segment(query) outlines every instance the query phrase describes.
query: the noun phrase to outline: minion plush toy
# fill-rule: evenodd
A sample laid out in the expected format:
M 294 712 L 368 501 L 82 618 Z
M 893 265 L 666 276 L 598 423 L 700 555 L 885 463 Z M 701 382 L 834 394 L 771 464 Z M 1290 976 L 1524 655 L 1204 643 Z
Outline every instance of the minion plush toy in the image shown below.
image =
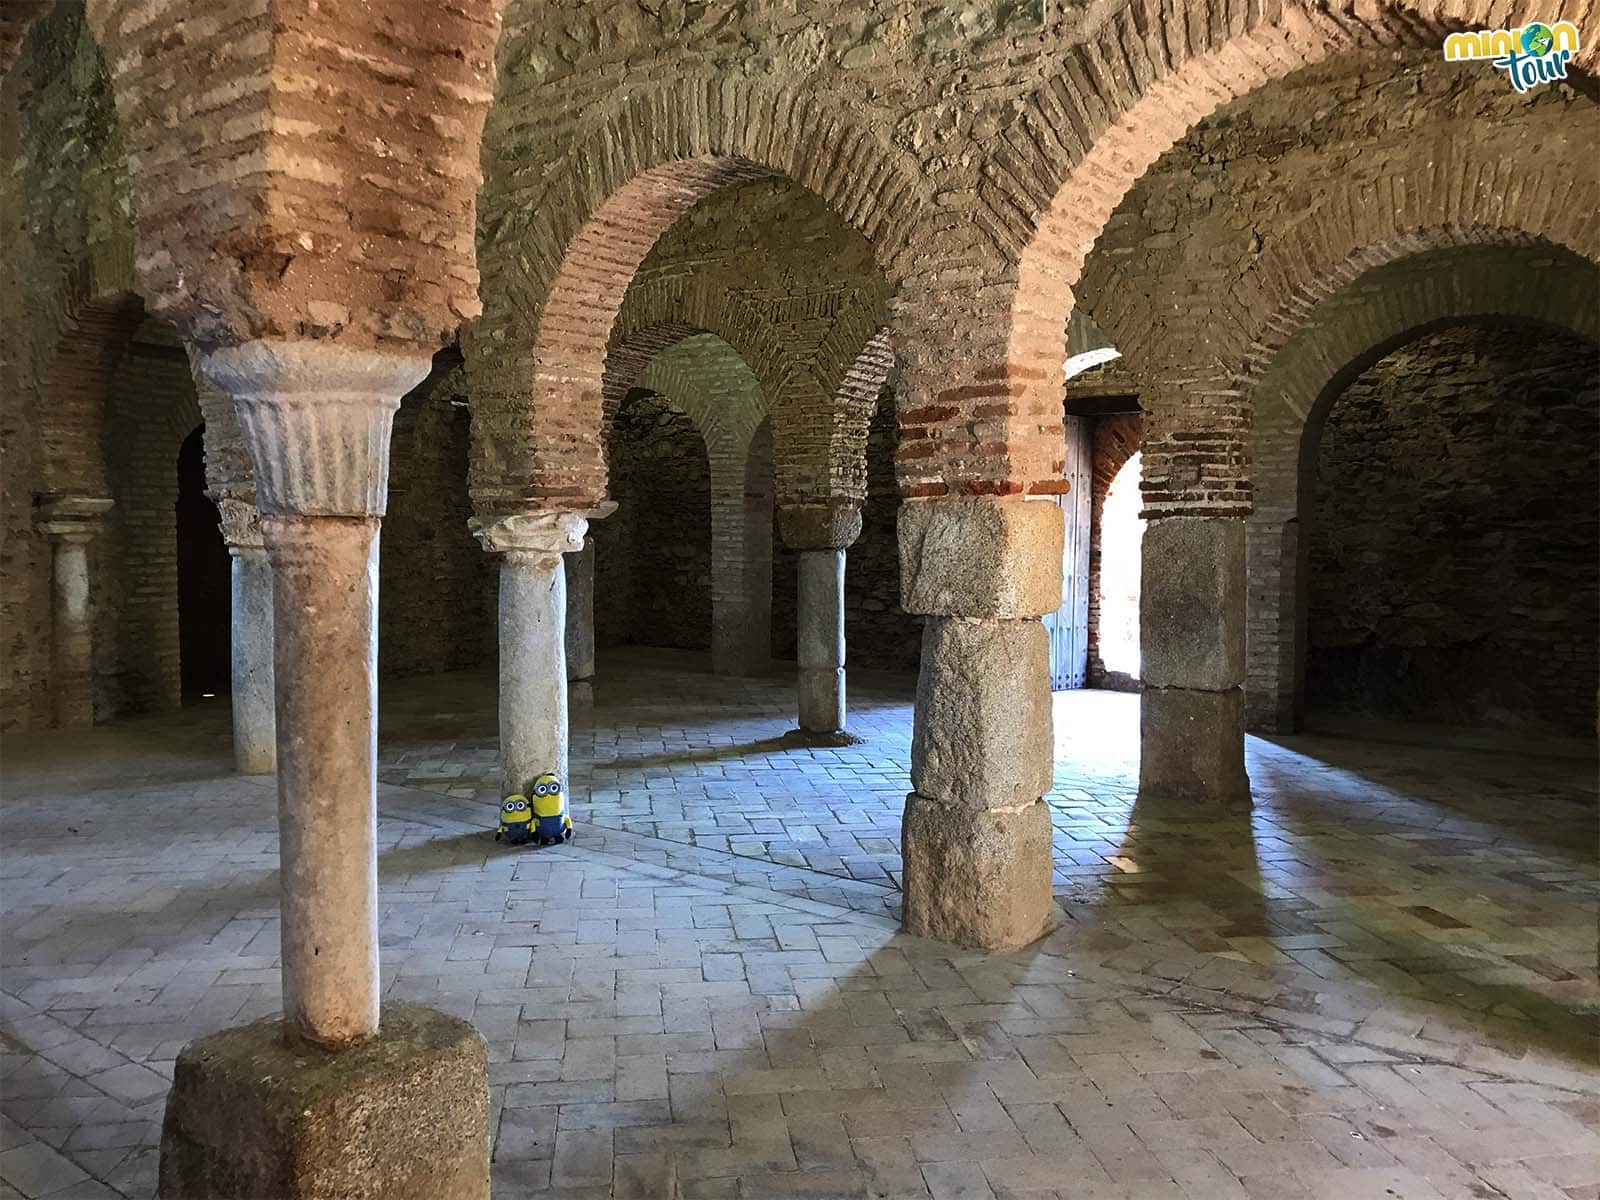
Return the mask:
M 524 845 L 533 839 L 533 810 L 526 796 L 516 793 L 504 798 L 501 809 L 500 823 L 495 835 L 496 840 L 503 839 L 514 845 Z
M 554 774 L 546 773 L 537 778 L 532 789 L 532 810 L 535 826 L 532 837 L 542 846 L 571 840 L 573 836 L 573 824 L 568 814 L 560 780 Z

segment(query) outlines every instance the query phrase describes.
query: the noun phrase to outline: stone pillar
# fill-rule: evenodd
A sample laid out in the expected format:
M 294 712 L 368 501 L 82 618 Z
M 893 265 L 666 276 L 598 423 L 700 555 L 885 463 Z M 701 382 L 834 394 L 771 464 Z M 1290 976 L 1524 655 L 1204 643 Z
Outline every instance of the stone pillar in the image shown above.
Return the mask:
M 1162 516 L 1149 519 L 1143 540 L 1140 609 L 1142 694 L 1141 698 L 1140 803 L 1247 805 L 1251 796 L 1244 766 L 1243 685 L 1245 674 L 1245 531 L 1242 517 Z
M 1022 946 L 1047 932 L 1052 912 L 1052 839 L 1050 813 L 1042 798 L 1052 783 L 1053 741 L 1047 634 L 1039 618 L 1060 607 L 1063 519 L 1054 498 L 957 497 L 908 501 L 900 508 L 899 537 L 904 607 L 926 618 L 916 704 L 911 783 L 903 821 L 904 924 L 911 933 L 992 949 Z
M 584 706 L 593 704 L 593 684 L 596 671 L 594 613 L 595 585 L 595 541 L 592 535 L 585 535 L 581 550 L 564 556 L 566 603 L 565 634 L 566 673 L 568 684 L 568 703 L 573 706 Z
M 50 540 L 52 555 L 52 670 L 50 684 L 53 701 L 53 723 L 59 727 L 76 727 L 94 724 L 94 614 L 91 598 L 88 546 L 99 533 L 114 502 L 106 498 L 58 497 L 40 506 L 39 524 Z
M 378 532 L 386 500 L 390 427 L 401 395 L 428 373 L 429 360 L 342 349 L 327 343 L 273 343 L 258 341 L 208 353 L 203 368 L 232 398 L 253 461 L 264 544 L 271 561 L 280 841 L 284 1013 L 291 1036 L 326 1047 L 343 1047 L 373 1035 L 378 1025 L 376 862 L 376 629 Z
M 587 527 L 587 517 L 577 513 L 541 512 L 474 520 L 472 528 L 486 550 L 501 555 L 499 590 L 499 714 L 502 793 L 523 792 L 540 773 L 553 772 L 566 784 L 568 772 L 568 687 L 566 657 L 566 578 L 560 557 L 583 548 Z
M 203 369 L 232 397 L 254 468 L 263 539 L 271 564 L 280 844 L 280 894 L 284 1016 L 202 1037 L 179 1052 L 163 1123 L 158 1191 L 164 1197 L 267 1195 L 292 1200 L 341 1195 L 407 1200 L 489 1200 L 488 1057 L 482 1039 L 465 1021 L 415 1005 L 387 1005 L 380 1028 L 376 848 L 376 650 L 379 523 L 385 507 L 390 428 L 401 395 L 428 373 L 430 360 L 312 343 L 251 342 L 206 354 Z
M 828 734 L 843 731 L 846 719 L 845 668 L 844 589 L 846 551 L 842 549 L 808 549 L 799 551 L 797 589 L 797 644 L 800 729 L 805 733 Z
M 231 558 L 231 709 L 236 770 L 242 774 L 268 774 L 276 769 L 275 703 L 273 663 L 273 618 L 272 573 L 261 529 L 259 514 L 254 504 L 226 496 L 218 501 L 223 535 Z
M 824 738 L 843 735 L 847 718 L 845 668 L 846 647 L 843 594 L 846 551 L 861 533 L 860 502 L 842 498 L 831 498 L 825 501 L 784 504 L 778 511 L 778 527 L 785 544 L 798 553 L 796 617 L 800 733 Z

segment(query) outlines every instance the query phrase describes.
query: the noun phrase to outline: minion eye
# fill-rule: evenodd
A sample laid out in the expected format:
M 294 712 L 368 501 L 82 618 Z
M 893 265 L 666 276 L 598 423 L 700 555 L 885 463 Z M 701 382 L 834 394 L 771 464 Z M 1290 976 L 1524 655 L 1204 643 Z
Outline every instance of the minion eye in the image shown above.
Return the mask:
M 535 794 L 541 796 L 548 794 L 548 785 L 540 784 L 535 787 Z
M 524 811 L 528 809 L 529 805 L 527 801 L 520 801 L 517 806 L 519 811 Z

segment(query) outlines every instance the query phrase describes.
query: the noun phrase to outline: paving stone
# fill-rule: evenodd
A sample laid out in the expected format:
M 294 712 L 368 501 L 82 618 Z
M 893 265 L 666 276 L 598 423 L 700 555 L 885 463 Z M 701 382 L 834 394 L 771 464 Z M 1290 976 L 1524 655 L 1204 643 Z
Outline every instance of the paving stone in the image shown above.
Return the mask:
M 984 955 L 911 939 L 896 932 L 898 823 L 909 743 L 909 681 L 852 675 L 853 722 L 864 744 L 824 756 L 771 743 L 792 722 L 789 684 L 698 675 L 668 656 L 623 668 L 602 661 L 596 706 L 574 716 L 574 844 L 525 853 L 492 843 L 495 765 L 492 680 L 469 674 L 386 686 L 379 809 L 385 996 L 432 1003 L 476 1021 L 490 1044 L 498 1194 L 734 1200 L 756 1196 L 1256 1198 L 1466 1195 L 1562 1196 L 1600 1186 L 1600 1096 L 1584 1014 L 1594 1009 L 1592 783 L 1581 765 L 1516 759 L 1529 801 L 1484 780 L 1477 753 L 1301 737 L 1249 744 L 1257 807 L 1244 821 L 1143 814 L 1135 802 L 1135 712 L 1122 697 L 1057 697 L 1056 890 L 1069 920 L 1024 954 Z M 0 1180 L 31 1197 L 5 1170 L 56 1170 L 89 1195 L 151 1195 L 158 1123 L 173 1056 L 188 1039 L 276 1007 L 275 842 L 271 783 L 228 773 L 226 728 L 186 712 L 8 752 L 1 829 L 9 920 L 0 949 Z M 65 804 L 117 813 L 119 836 L 60 842 L 55 816 Z

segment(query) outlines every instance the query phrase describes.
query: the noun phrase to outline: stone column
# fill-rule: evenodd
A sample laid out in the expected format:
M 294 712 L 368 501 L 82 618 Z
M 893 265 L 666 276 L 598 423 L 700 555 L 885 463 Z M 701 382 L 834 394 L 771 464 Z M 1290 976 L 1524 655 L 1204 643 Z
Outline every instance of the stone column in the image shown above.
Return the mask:
M 1243 700 L 1246 592 L 1244 520 L 1236 517 L 1168 515 L 1150 518 L 1143 539 L 1140 610 L 1141 656 L 1141 738 L 1139 799 L 1141 803 L 1248 805 L 1250 796 L 1244 765 Z
M 568 772 L 568 686 L 566 656 L 566 578 L 561 555 L 583 549 L 588 519 L 578 513 L 538 512 L 474 520 L 472 529 L 486 550 L 501 555 L 499 590 L 499 714 L 502 793 L 523 792 L 540 773 L 553 772 L 566 784 Z
M 255 342 L 212 352 L 203 361 L 204 370 L 231 396 L 253 461 L 264 544 L 271 563 L 280 843 L 284 1014 L 290 1035 L 331 1049 L 370 1038 L 379 1028 L 376 842 L 376 622 L 379 526 L 386 500 L 390 428 L 401 395 L 428 373 L 429 360 L 338 348 L 332 344 Z
M 39 524 L 50 540 L 52 555 L 52 670 L 53 722 L 58 727 L 88 726 L 94 723 L 94 625 L 88 552 L 90 542 L 98 535 L 113 504 L 111 499 L 84 497 L 56 497 L 40 507 Z
M 1053 742 L 1047 634 L 1039 618 L 1060 607 L 1063 524 L 1061 508 L 1050 498 L 954 497 L 903 503 L 898 521 L 903 598 L 906 611 L 926 616 L 912 750 L 911 786 L 903 819 L 904 924 L 914 934 L 993 949 L 1025 945 L 1048 930 L 1052 909 L 1052 839 L 1050 813 L 1042 798 L 1052 783 Z
M 846 549 L 859 536 L 861 525 L 859 502 L 835 497 L 827 501 L 787 504 L 779 508 L 778 525 L 785 544 L 798 553 L 796 612 L 799 726 L 801 734 L 826 737 L 844 734 L 847 715 L 845 668 L 846 647 L 843 594 Z
M 797 641 L 799 709 L 800 728 L 804 733 L 827 734 L 844 731 L 846 719 L 844 599 L 845 549 L 800 550 L 797 581 Z
M 218 501 L 223 535 L 231 558 L 231 709 L 236 770 L 242 774 L 268 774 L 276 769 L 275 703 L 273 663 L 273 582 L 258 511 L 253 503 L 226 496 Z
M 581 549 L 564 557 L 566 601 L 565 648 L 569 704 L 573 706 L 592 706 L 594 677 L 596 672 L 594 613 L 595 583 L 595 542 L 593 536 L 585 535 Z
M 164 1116 L 158 1188 L 160 1196 L 270 1196 L 293 1200 L 356 1194 L 398 1200 L 489 1200 L 488 1058 L 483 1040 L 466 1021 L 415 1005 L 391 1002 L 379 1017 L 375 775 L 378 534 L 386 498 L 390 427 L 402 394 L 428 373 L 430 360 L 313 343 L 252 342 L 205 354 L 203 369 L 231 395 L 253 463 L 264 545 L 271 564 L 280 844 L 280 896 L 284 1015 L 203 1037 L 179 1052 Z

